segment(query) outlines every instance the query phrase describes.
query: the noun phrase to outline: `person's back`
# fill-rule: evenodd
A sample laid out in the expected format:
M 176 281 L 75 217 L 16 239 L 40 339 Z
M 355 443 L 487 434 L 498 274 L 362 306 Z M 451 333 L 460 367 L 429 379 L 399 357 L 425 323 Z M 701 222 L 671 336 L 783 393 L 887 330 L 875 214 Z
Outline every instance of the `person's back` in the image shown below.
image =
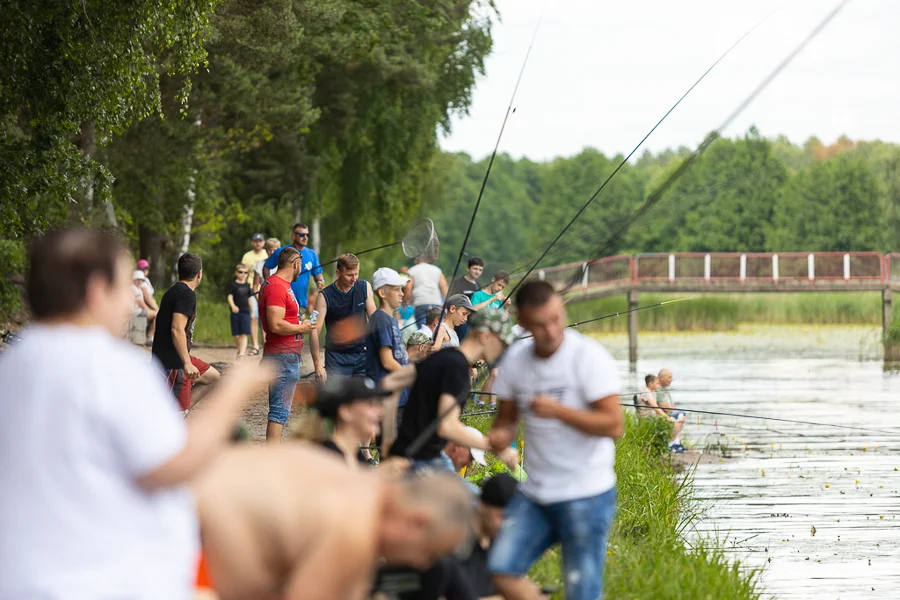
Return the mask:
M 411 295 L 411 303 L 414 307 L 429 305 L 441 305 L 443 301 L 441 296 L 440 283 L 442 272 L 440 268 L 430 263 L 422 262 L 415 265 L 409 269 L 409 274 L 413 279 L 413 283 Z
M 0 357 L 0 435 L 5 449 L 0 454 L 0 598 L 183 598 L 192 576 L 197 548 L 197 527 L 191 495 L 184 486 L 148 493 L 137 484 L 137 477 L 183 447 L 187 437 L 180 412 L 169 401 L 162 379 L 140 351 L 99 328 L 35 325 L 23 333 L 23 340 Z
M 355 554 L 362 548 L 375 560 L 375 525 L 379 507 L 380 480 L 378 475 L 349 470 L 336 453 L 315 449 L 311 444 L 292 442 L 274 446 L 241 446 L 224 451 L 210 469 L 193 486 L 203 529 L 203 546 L 211 579 L 224 598 L 247 597 L 264 597 L 263 590 L 274 596 L 282 593 L 281 585 L 301 558 L 313 561 L 317 548 L 333 543 L 346 543 L 348 552 Z M 315 486 L 317 493 L 309 493 L 310 486 Z

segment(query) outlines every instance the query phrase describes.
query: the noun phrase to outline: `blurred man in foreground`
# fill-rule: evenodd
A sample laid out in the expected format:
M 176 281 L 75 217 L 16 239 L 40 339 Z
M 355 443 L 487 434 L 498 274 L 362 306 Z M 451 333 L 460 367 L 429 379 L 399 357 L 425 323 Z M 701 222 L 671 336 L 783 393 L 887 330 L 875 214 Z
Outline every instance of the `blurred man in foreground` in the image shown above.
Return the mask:
M 471 497 L 458 478 L 450 474 L 394 480 L 373 472 L 352 471 L 331 453 L 300 443 L 292 442 L 279 445 L 235 448 L 224 452 L 194 487 L 200 515 L 206 569 L 213 587 L 222 600 L 277 598 L 304 600 L 361 600 L 368 596 L 379 557 L 388 565 L 399 564 L 425 569 L 463 544 L 473 520 Z
M 0 356 L 0 435 L 4 450 L 0 454 L 0 598 L 114 598 L 183 600 L 190 597 L 199 544 L 194 502 L 185 484 L 208 466 L 227 441 L 236 420 L 254 389 L 264 384 L 265 372 L 252 364 L 234 368 L 225 384 L 208 398 L 212 406 L 186 423 L 165 386 L 165 380 L 144 353 L 122 339 L 132 312 L 132 261 L 118 239 L 91 230 L 64 230 L 49 234 L 35 243 L 30 253 L 27 292 L 35 323 L 23 332 L 21 341 Z

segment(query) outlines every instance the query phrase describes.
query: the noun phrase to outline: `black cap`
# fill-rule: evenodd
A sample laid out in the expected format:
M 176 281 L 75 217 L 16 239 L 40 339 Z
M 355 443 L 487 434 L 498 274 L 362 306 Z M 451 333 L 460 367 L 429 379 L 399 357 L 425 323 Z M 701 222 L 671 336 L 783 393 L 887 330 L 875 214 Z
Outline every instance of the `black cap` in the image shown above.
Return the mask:
M 371 398 L 379 398 L 390 395 L 391 391 L 386 391 L 380 388 L 369 378 L 341 378 L 335 377 L 330 379 L 324 384 L 318 387 L 315 407 L 322 416 L 332 418 L 336 416 L 338 408 L 342 405 L 351 403 L 357 400 Z
M 251 240 L 258 241 L 265 240 L 264 234 L 260 233 L 254 233 L 251 238 Z
M 487 505 L 500 508 L 505 508 L 516 493 L 517 489 L 517 481 L 510 475 L 506 473 L 500 473 L 491 477 L 483 486 L 481 494 L 481 502 Z

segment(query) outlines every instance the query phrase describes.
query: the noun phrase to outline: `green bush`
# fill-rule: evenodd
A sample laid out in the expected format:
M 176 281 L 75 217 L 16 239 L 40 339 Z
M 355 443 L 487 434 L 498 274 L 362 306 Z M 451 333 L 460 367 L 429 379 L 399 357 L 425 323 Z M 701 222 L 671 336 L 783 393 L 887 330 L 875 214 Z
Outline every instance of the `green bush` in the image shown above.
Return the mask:
M 21 290 L 15 281 L 22 281 L 25 272 L 26 264 L 26 258 L 24 246 L 21 242 L 10 240 L 0 239 L 0 324 L 13 318 L 16 312 L 22 308 L 21 297 Z

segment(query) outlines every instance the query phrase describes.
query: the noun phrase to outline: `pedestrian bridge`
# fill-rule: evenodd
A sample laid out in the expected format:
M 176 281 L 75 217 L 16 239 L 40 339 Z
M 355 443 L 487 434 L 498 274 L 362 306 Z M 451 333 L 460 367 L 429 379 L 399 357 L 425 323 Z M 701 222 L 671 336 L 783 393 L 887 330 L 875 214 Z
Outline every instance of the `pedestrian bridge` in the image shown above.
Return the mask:
M 892 291 L 900 291 L 900 253 L 882 254 L 875 252 L 745 253 L 652 253 L 612 256 L 593 261 L 566 264 L 536 270 L 533 276 L 551 283 L 573 302 L 624 293 L 628 294 L 630 308 L 637 308 L 640 292 L 667 293 L 735 293 L 828 292 L 849 291 L 882 293 L 884 330 L 889 328 L 892 314 Z M 629 318 L 630 357 L 633 364 L 637 357 L 637 313 L 630 313 Z

